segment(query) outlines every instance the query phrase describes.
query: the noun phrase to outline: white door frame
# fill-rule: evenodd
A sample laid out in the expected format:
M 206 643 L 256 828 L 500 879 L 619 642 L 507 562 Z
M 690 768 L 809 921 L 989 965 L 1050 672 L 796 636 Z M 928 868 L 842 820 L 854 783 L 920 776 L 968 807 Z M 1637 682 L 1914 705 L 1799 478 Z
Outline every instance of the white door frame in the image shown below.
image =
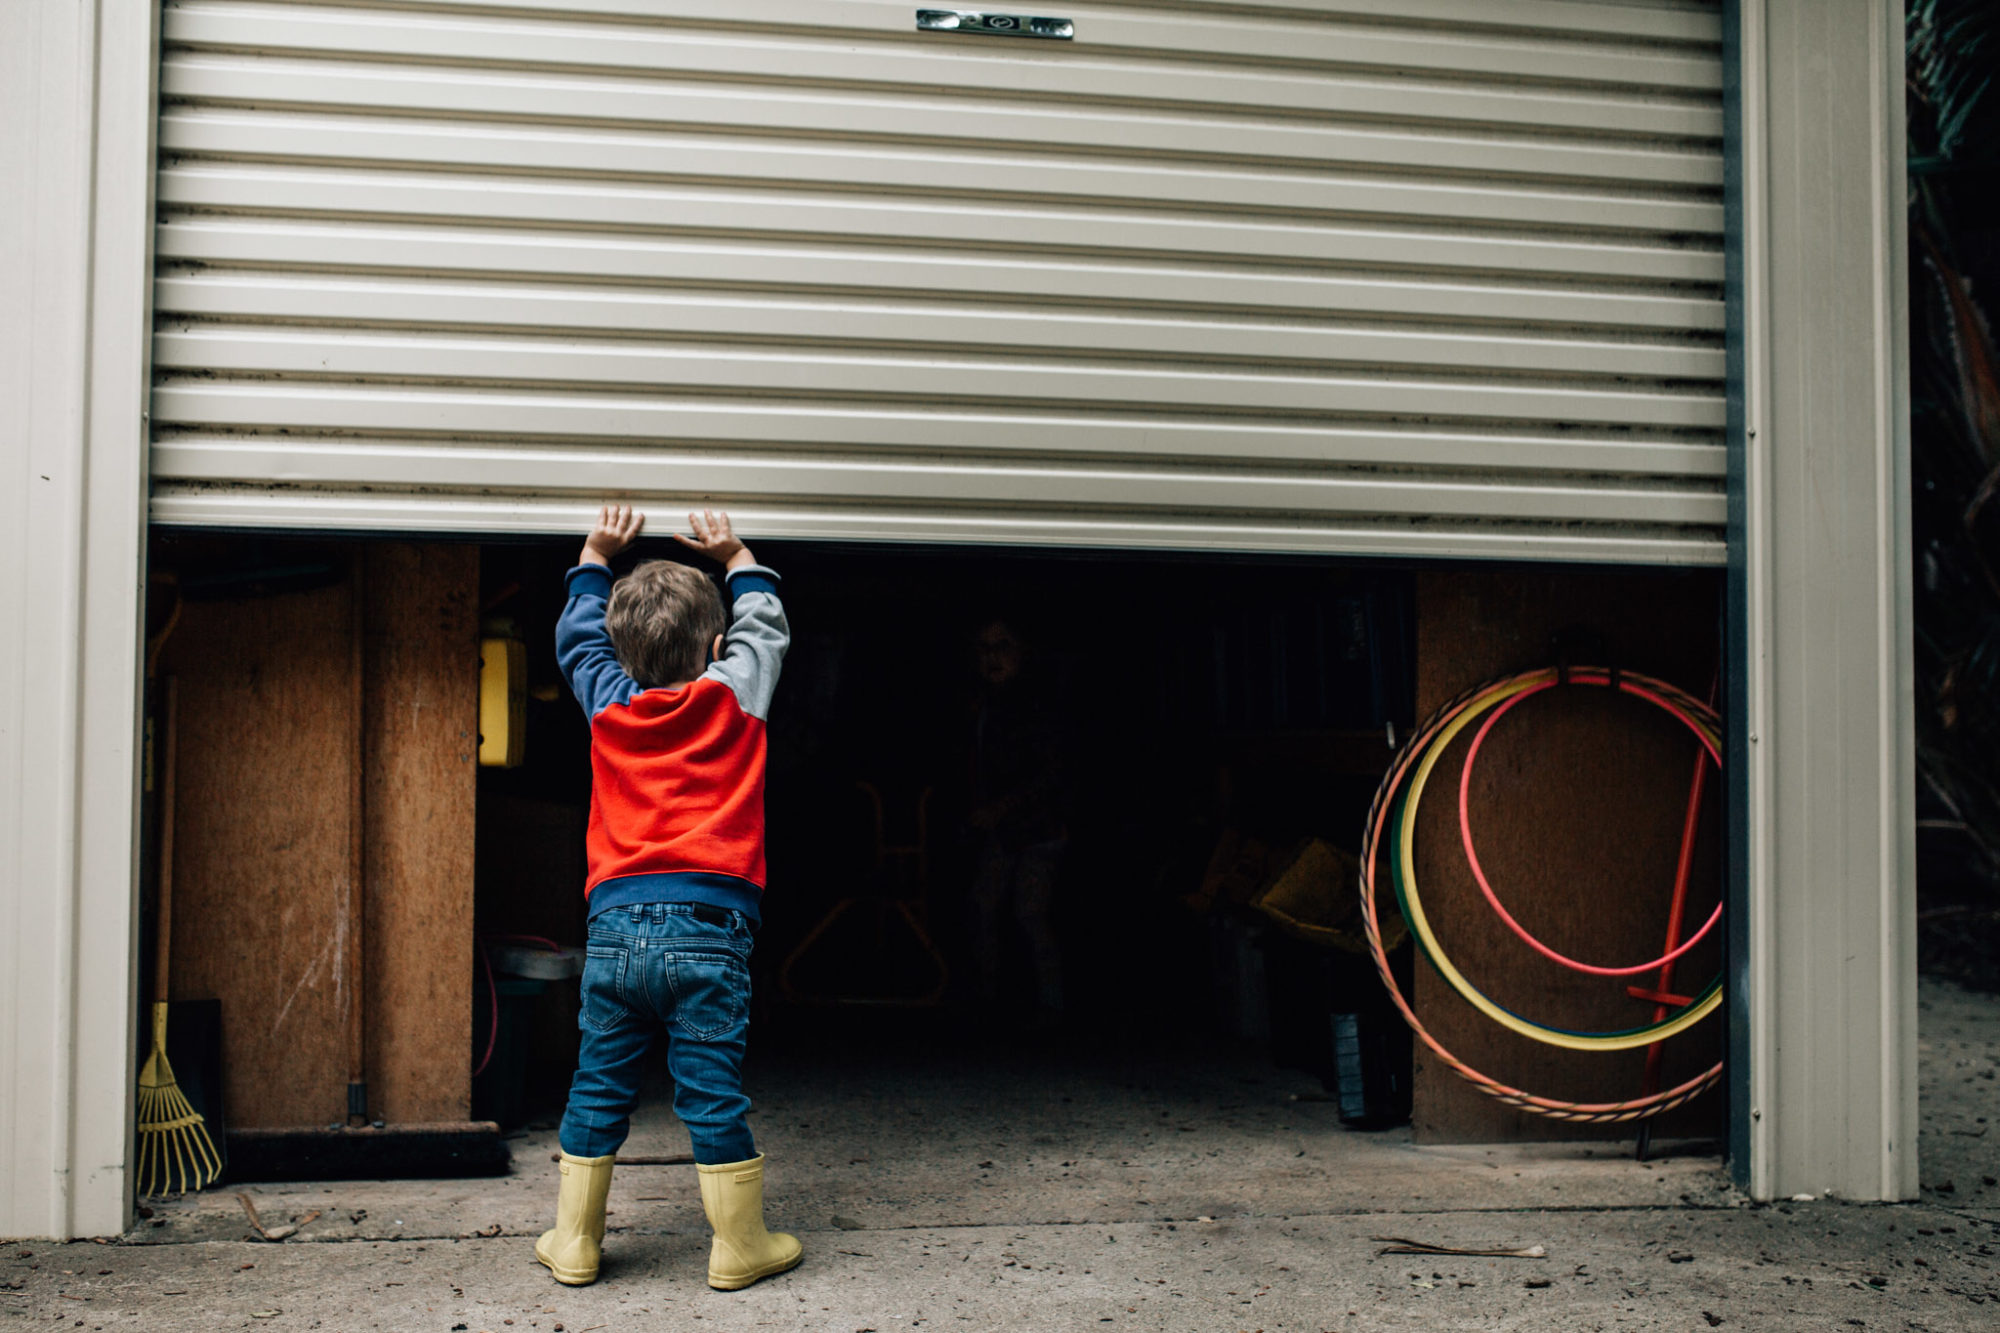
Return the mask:
M 0 7 L 0 249 L 8 258 L 0 274 L 0 543 L 0 894 L 0 1236 L 115 1235 L 129 1224 L 133 1102 L 139 734 L 146 494 L 146 404 L 150 309 L 157 8 L 154 0 L 11 0 Z
M 1730 956 L 1731 1160 L 1740 1183 L 1757 1199 L 1827 1194 L 1854 1199 L 1909 1199 L 1917 1194 L 1917 1124 L 1913 693 L 1905 246 L 1904 25 L 1902 0 L 1730 0 L 1727 10 L 1730 164 L 1731 323 L 1730 742 L 1731 871 Z

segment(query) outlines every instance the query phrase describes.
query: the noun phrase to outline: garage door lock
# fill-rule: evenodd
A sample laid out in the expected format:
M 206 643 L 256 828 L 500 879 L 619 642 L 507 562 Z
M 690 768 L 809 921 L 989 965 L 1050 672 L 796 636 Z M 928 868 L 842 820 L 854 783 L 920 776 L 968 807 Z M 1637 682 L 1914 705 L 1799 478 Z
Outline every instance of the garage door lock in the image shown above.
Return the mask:
M 1063 40 L 1073 40 L 1074 24 L 1070 19 L 935 9 L 917 9 L 916 26 L 919 31 L 954 32 Z

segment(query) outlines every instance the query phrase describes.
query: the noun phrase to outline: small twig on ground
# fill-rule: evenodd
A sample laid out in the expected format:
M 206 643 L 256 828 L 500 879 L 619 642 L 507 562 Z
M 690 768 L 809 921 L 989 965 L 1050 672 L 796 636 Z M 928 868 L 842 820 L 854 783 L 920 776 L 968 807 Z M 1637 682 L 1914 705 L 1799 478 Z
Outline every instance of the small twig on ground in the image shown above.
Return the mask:
M 322 1215 L 321 1210 L 314 1210 L 306 1214 L 296 1223 L 283 1225 L 268 1229 L 262 1224 L 257 1208 L 248 1193 L 238 1193 L 237 1197 L 258 1237 L 267 1242 L 282 1242 Z
M 1405 1254 L 1465 1257 L 1511 1257 L 1541 1259 L 1547 1257 L 1546 1247 L 1539 1244 L 1523 1248 L 1464 1248 L 1444 1246 L 1400 1237 L 1374 1236 L 1369 1239 L 1385 1246 L 1377 1255 Z

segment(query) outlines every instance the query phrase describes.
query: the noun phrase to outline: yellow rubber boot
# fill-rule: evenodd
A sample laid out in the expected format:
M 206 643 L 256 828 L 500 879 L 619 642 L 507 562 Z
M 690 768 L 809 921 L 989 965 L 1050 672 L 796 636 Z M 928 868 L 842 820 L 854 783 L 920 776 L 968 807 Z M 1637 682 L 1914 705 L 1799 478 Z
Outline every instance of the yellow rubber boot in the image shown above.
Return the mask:
M 542 1234 L 535 1246 L 535 1258 L 549 1269 L 559 1283 L 575 1286 L 591 1284 L 598 1276 L 609 1188 L 616 1154 L 584 1159 L 565 1153 L 560 1156 L 560 1187 L 556 1227 Z
M 714 1233 L 708 1276 L 710 1286 L 719 1290 L 736 1290 L 796 1266 L 803 1256 L 800 1241 L 788 1234 L 767 1232 L 763 1218 L 763 1178 L 764 1158 L 761 1154 L 745 1161 L 727 1164 L 697 1165 L 704 1210 Z

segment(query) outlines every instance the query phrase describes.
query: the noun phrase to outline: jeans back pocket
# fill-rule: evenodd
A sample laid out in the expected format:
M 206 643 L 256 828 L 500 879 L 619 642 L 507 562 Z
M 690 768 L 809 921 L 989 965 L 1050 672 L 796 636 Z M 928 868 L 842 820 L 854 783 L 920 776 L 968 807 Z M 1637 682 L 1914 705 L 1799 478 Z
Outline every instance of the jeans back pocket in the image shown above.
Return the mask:
M 628 955 L 624 948 L 593 944 L 586 947 L 586 960 L 581 983 L 581 1020 L 597 1032 L 612 1031 L 626 1015 L 629 1008 L 625 999 L 625 977 Z
M 686 1035 L 698 1041 L 713 1041 L 740 1031 L 746 1023 L 750 980 L 747 964 L 732 953 L 702 951 L 671 954 L 666 969 L 673 1002 L 672 1022 Z

